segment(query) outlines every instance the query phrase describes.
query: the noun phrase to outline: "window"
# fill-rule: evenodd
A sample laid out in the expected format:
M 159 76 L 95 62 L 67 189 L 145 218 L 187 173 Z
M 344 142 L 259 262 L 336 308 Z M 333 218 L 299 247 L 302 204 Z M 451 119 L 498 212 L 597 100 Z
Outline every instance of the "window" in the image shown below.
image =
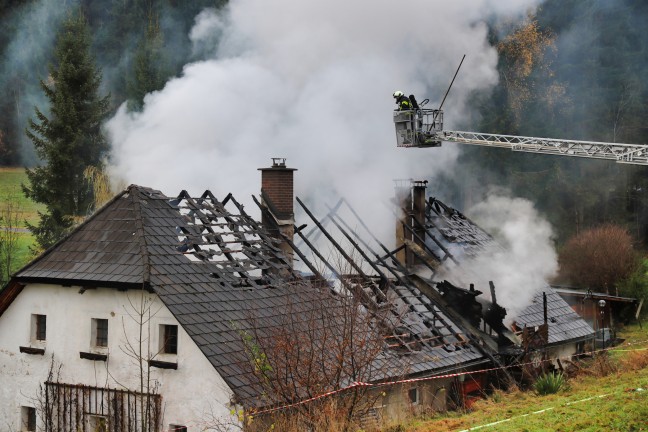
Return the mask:
M 160 352 L 167 354 L 177 354 L 178 338 L 178 325 L 160 325 Z
M 36 409 L 32 407 L 27 407 L 23 406 L 21 409 L 21 431 L 36 431 Z
M 171 424 L 169 426 L 169 432 L 187 432 L 188 430 L 187 426 Z
M 92 342 L 95 347 L 108 347 L 108 319 L 92 319 Z
M 108 432 L 108 422 L 106 416 L 94 415 L 87 415 L 87 422 L 88 430 L 94 432 Z
M 419 402 L 419 392 L 418 388 L 412 388 L 408 390 L 408 397 L 411 404 L 418 404 Z
M 32 339 L 35 341 L 46 341 L 46 315 L 32 314 Z

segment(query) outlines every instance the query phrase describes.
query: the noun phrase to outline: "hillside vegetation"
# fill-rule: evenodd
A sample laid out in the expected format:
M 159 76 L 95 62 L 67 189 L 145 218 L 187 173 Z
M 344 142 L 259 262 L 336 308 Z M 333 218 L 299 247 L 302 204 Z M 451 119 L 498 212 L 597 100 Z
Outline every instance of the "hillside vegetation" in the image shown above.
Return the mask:
M 12 273 L 26 264 L 33 256 L 31 249 L 34 245 L 34 239 L 32 235 L 26 228 L 25 221 L 35 224 L 38 220 L 38 211 L 42 211 L 44 207 L 26 198 L 22 192 L 21 184 L 27 181 L 27 177 L 24 168 L 16 168 L 0 167 L 0 218 L 0 236 L 4 240 L 11 230 L 16 241 L 14 253 L 11 262 L 9 272 Z
M 531 390 L 524 392 L 517 390 L 509 392 L 497 391 L 474 404 L 472 411 L 467 413 L 455 412 L 426 420 L 422 419 L 387 429 L 391 431 L 409 431 L 424 432 L 477 430 L 505 432 L 534 431 L 648 431 L 648 330 L 633 324 L 619 333 L 625 342 L 606 353 L 582 359 L 579 363 L 579 367 L 568 380 L 568 388 L 554 395 L 540 396 Z
M 38 216 L 37 212 L 43 210 L 44 206 L 40 205 L 25 197 L 21 188 L 21 184 L 27 182 L 27 177 L 24 169 L 16 167 L 0 167 L 0 212 L 4 213 L 10 205 L 15 205 L 19 214 L 19 228 L 25 228 L 25 221 L 35 224 L 38 220 Z

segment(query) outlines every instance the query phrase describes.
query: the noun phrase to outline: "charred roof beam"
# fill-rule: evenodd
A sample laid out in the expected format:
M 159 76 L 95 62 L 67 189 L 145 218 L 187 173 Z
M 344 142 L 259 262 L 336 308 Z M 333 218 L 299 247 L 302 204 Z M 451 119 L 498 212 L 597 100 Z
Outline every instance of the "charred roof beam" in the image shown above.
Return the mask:
M 336 213 L 339 209 L 344 201 L 344 198 L 340 198 L 336 204 L 322 220 L 320 221 L 323 226 L 327 223 L 325 222 L 332 217 L 332 214 Z M 311 243 L 315 243 L 319 238 L 322 233 L 320 229 L 318 232 L 318 227 L 314 226 L 308 233 L 303 236 L 299 236 L 303 238 L 304 237 L 309 238 L 315 232 L 315 238 L 311 240 L 310 239 Z
M 296 196 L 296 200 L 302 208 L 324 235 L 340 254 L 351 266 L 355 270 L 365 283 L 369 284 L 373 287 L 372 290 L 378 295 L 379 291 L 385 301 L 386 297 L 379 288 L 373 286 L 376 284 L 365 274 L 361 268 L 346 252 L 332 236 L 314 216 L 304 203 Z M 357 290 L 360 295 L 364 296 L 361 289 Z
M 441 262 L 443 262 L 449 258 L 456 264 L 458 264 L 451 252 L 428 230 L 426 226 L 414 218 L 415 223 L 422 229 L 424 230 L 426 236 L 433 240 L 436 245 L 447 255 L 443 257 L 437 257 L 431 249 L 427 245 L 425 241 L 416 233 L 414 229 L 406 225 L 405 225 L 410 231 L 414 237 L 419 239 L 422 243 L 427 251 L 430 253 Z

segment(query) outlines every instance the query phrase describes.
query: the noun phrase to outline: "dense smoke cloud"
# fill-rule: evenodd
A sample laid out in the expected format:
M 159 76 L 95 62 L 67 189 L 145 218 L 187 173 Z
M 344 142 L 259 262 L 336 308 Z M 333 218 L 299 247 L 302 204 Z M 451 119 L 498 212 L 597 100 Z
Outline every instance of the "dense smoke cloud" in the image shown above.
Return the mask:
M 113 174 L 126 182 L 152 186 L 172 195 L 184 187 L 195 194 L 207 188 L 221 196 L 231 191 L 243 200 L 260 189 L 257 168 L 269 166 L 271 157 L 287 157 L 288 165 L 299 169 L 296 175 L 296 194 L 309 200 L 332 201 L 332 196 L 345 195 L 356 207 L 377 209 L 377 204 L 393 195 L 393 178 L 424 178 L 451 168 L 458 149 L 452 146 L 429 150 L 396 149 L 391 115 L 393 90 L 416 94 L 419 100 L 430 97 L 433 105 L 438 104 L 464 52 L 468 56 L 445 107 L 448 127 L 461 120 L 466 110 L 466 96 L 473 90 L 496 84 L 496 51 L 487 44 L 487 28 L 482 19 L 496 13 L 523 14 L 534 1 L 453 1 L 369 2 L 280 0 L 273 2 L 271 8 L 262 0 L 233 1 L 222 16 L 210 11 L 201 13 L 191 34 L 197 52 L 208 53 L 216 37 L 220 37 L 218 46 L 213 46 L 214 59 L 186 65 L 182 76 L 169 82 L 163 90 L 147 96 L 143 113 L 130 115 L 123 107 L 109 123 L 113 146 Z M 393 226 L 374 214 L 375 226 Z
M 474 282 L 476 288 L 484 293 L 482 297 L 490 301 L 489 281 L 494 281 L 498 303 L 507 309 L 507 321 L 512 320 L 528 305 L 535 294 L 547 286 L 547 280 L 554 276 L 557 270 L 557 257 L 554 247 L 552 228 L 545 219 L 541 217 L 530 201 L 519 198 L 513 198 L 500 194 L 491 194 L 483 201 L 467 211 L 473 221 L 487 232 L 491 233 L 504 248 L 490 253 L 484 253 L 475 259 L 465 262 L 460 269 L 451 270 L 446 277 L 452 280 L 457 280 L 465 286 Z

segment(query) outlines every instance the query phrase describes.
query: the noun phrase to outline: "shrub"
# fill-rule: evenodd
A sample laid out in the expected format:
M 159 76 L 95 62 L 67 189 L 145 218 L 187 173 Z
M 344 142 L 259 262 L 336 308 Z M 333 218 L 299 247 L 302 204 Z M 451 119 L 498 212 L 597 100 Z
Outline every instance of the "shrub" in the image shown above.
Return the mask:
M 648 366 L 648 351 L 635 351 L 627 354 L 620 362 L 621 366 L 624 371 L 635 371 L 640 370 Z
M 634 270 L 636 266 L 636 257 L 631 236 L 625 229 L 619 226 L 607 224 L 587 230 L 569 239 L 559 254 L 560 276 L 562 280 L 581 287 L 586 287 L 596 290 L 603 290 L 607 293 L 619 282 L 629 276 Z
M 562 389 L 566 386 L 566 379 L 563 373 L 552 373 L 548 374 L 545 374 L 539 377 L 536 381 L 534 385 L 535 391 L 540 395 L 545 395 L 552 394 L 556 393 Z

